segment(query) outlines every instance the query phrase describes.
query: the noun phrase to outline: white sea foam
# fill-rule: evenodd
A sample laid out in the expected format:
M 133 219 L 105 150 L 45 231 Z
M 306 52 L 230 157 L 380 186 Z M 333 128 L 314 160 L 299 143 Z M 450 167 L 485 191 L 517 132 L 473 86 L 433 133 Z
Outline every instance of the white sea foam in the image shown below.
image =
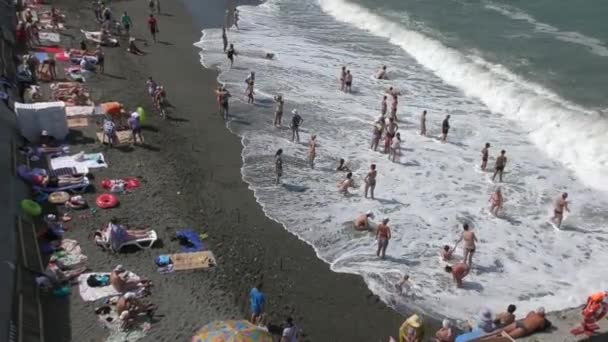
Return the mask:
M 320 8 L 315 1 L 272 0 L 258 7 L 241 6 L 241 30 L 227 32 L 238 53 L 233 69 L 222 52 L 220 30 L 206 30 L 199 44 L 203 65 L 221 70 L 220 78 L 234 95 L 232 105 L 233 118 L 227 127 L 243 138 L 243 174 L 267 214 L 315 248 L 318 256 L 330 264 L 334 271 L 361 274 L 372 291 L 399 310 L 408 304 L 430 313 L 459 317 L 476 312 L 482 303 L 498 310 L 512 301 L 523 311 L 541 305 L 555 310 L 579 304 L 589 291 L 607 287 L 604 260 L 608 255 L 608 234 L 604 230 L 608 217 L 603 210 L 608 202 L 605 192 L 605 139 L 598 133 L 607 126 L 603 121 L 590 122 L 594 114 L 567 102 L 545 89 L 525 81 L 501 67 L 472 56 L 466 56 L 358 6 L 339 0 L 320 0 Z M 404 93 L 399 108 L 404 151 L 399 163 L 390 163 L 384 155 L 368 150 L 372 120 L 377 116 L 382 92 L 392 84 Z M 480 240 L 474 268 L 464 289 L 455 289 L 437 256 L 440 247 L 457 239 L 462 221 L 473 224 Z M 506 216 L 500 220 L 487 215 L 487 201 L 493 186 L 488 174 L 478 171 L 479 151 L 486 140 L 492 144 L 492 156 L 504 147 L 509 157 L 508 173 L 502 186 L 506 196 Z M 306 145 L 290 143 L 288 130 L 270 128 L 273 110 L 270 94 L 284 94 L 287 114 L 296 107 L 304 118 L 302 137 L 305 142 L 312 133 L 318 136 L 318 159 L 315 171 L 306 167 Z M 376 259 L 374 236 L 353 231 L 346 223 L 367 209 L 391 219 L 393 234 L 386 261 Z M 333 171 L 340 156 L 348 160 L 359 186 L 370 163 L 377 163 L 379 172 L 376 200 L 363 199 L 361 186 L 347 199 L 337 193 L 335 184 L 344 176 Z M 573 212 L 562 232 L 557 232 L 545 223 L 552 199 L 565 188 L 571 195 Z M 336 90 L 338 70 L 346 64 L 354 73 L 354 94 L 347 95 Z M 282 147 L 285 154 L 284 186 L 273 186 L 273 152 Z M 250 70 L 256 70 L 256 107 L 244 104 L 244 79 Z M 448 112 L 453 118 L 448 145 L 436 142 L 441 120 Z M 406 297 L 396 292 L 394 284 L 406 272 L 412 277 L 413 289 Z M 424 109 L 429 110 L 427 126 L 432 138 L 417 135 L 418 114 Z M 370 76 L 383 64 L 388 64 L 390 81 L 377 81 Z M 276 53 L 273 61 L 262 58 L 266 52 Z
M 525 21 L 534 26 L 536 31 L 554 36 L 556 39 L 586 47 L 593 53 L 599 56 L 608 57 L 608 49 L 603 41 L 596 38 L 587 36 L 578 32 L 564 31 L 549 24 L 538 21 L 532 16 L 525 12 L 513 6 L 491 2 L 486 2 L 485 8 L 499 13 L 511 19 Z

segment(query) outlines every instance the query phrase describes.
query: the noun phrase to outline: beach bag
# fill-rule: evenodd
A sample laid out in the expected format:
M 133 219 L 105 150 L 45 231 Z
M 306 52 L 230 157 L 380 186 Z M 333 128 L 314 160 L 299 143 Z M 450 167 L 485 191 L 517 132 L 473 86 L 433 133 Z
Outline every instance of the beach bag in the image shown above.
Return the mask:
M 109 285 L 109 276 L 107 275 L 102 275 L 92 274 L 94 275 L 90 275 L 87 279 L 87 284 L 91 287 L 101 287 Z
M 169 256 L 167 255 L 160 255 L 155 258 L 155 262 L 158 267 L 164 267 L 170 264 L 171 264 L 171 260 Z

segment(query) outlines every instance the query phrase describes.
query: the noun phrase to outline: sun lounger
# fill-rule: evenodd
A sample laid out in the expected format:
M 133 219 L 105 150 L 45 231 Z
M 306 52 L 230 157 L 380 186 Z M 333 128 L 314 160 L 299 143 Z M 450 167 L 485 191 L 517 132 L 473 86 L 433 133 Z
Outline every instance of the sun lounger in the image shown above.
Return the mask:
M 173 271 L 179 271 L 200 269 L 204 269 L 209 268 L 215 266 L 216 262 L 213 253 L 210 251 L 201 251 L 203 252 L 185 253 L 178 253 L 169 255 L 172 262 L 172 267 Z
M 149 231 L 148 236 L 144 238 L 137 239 L 131 240 L 117 244 L 112 242 L 111 224 L 108 224 L 108 228 L 98 231 L 102 236 L 96 238 L 96 244 L 103 248 L 107 250 L 112 250 L 118 252 L 125 247 L 130 246 L 134 246 L 138 247 L 142 249 L 146 249 L 151 248 L 158 239 L 157 233 L 153 230 Z
M 36 185 L 32 185 L 33 190 L 46 193 L 50 193 L 58 191 L 64 191 L 78 193 L 82 193 L 87 189 L 90 184 L 90 182 L 87 177 L 84 177 L 82 183 L 72 184 L 60 187 L 41 187 Z
M 130 246 L 136 246 L 142 249 L 147 249 L 152 247 L 152 246 L 158 239 L 157 233 L 153 230 L 151 230 L 146 238 L 142 238 L 128 241 L 123 243 L 118 247 L 118 251 L 119 251 L 125 247 Z

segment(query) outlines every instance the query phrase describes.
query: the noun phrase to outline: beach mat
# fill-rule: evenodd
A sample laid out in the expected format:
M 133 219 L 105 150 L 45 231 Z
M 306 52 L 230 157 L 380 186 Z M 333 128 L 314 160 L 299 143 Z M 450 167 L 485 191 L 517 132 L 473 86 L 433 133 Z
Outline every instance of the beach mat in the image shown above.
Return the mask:
M 93 106 L 68 106 L 70 105 L 66 106 L 66 115 L 68 118 L 75 117 L 84 117 L 93 116 L 94 114 L 95 107 Z
M 39 37 L 41 41 L 45 41 L 55 43 L 59 43 L 60 41 L 60 36 L 58 33 L 50 32 L 39 32 Z
M 80 154 L 69 156 L 65 156 L 54 158 L 49 158 L 49 164 L 51 169 L 56 169 L 69 167 L 69 168 L 73 167 L 77 169 L 78 173 L 87 174 L 91 168 L 107 168 L 108 166 L 102 153 L 92 153 L 88 154 L 83 154 L 83 160 L 78 160 L 74 159 Z
M 172 262 L 173 267 L 173 271 L 179 271 L 201 269 L 206 269 L 215 266 L 216 262 L 213 253 L 210 251 L 201 251 L 203 252 L 185 253 L 178 253 L 169 255 Z
M 125 130 L 123 131 L 117 131 L 118 141 L 118 145 L 129 144 L 131 143 L 132 139 L 132 134 L 130 130 Z M 97 132 L 96 134 L 99 141 L 102 142 L 103 138 L 103 132 Z M 107 144 L 107 141 L 104 143 Z
M 84 117 L 85 118 L 79 117 L 76 117 L 72 118 L 68 118 L 67 120 L 69 129 L 70 128 L 78 128 L 87 127 L 89 124 L 88 118 Z

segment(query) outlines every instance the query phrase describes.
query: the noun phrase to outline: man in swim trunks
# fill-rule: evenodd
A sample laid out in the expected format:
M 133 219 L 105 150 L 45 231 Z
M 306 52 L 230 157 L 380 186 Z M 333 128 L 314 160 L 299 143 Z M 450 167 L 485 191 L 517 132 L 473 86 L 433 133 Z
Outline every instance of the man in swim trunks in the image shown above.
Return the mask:
M 502 150 L 500 156 L 499 155 L 496 159 L 495 166 L 495 171 L 493 175 L 492 180 L 493 182 L 495 179 L 496 175 L 499 175 L 499 182 L 502 182 L 502 177 L 507 161 L 507 157 L 505 156 L 506 152 L 505 150 Z
M 398 121 L 397 116 L 398 101 L 398 97 L 397 93 L 393 93 L 392 96 L 391 110 L 390 117 L 396 121 Z
M 236 56 L 238 55 L 232 43 L 231 43 L 228 50 L 226 52 L 227 57 L 230 61 L 231 68 L 233 66 L 234 60 L 234 56 Z
M 385 127 L 385 123 L 384 116 L 380 116 L 374 123 L 374 126 L 372 134 L 372 139 L 370 148 L 375 151 L 376 151 L 383 132 Z
M 314 169 L 314 161 L 316 157 L 316 135 L 312 135 L 310 139 L 309 144 L 308 158 L 311 169 Z
M 292 137 L 292 142 L 297 141 L 299 144 L 299 128 L 300 126 L 303 122 L 304 121 L 295 108 L 292 112 L 293 115 L 291 123 Z
M 395 137 L 392 142 L 390 149 L 389 158 L 392 162 L 396 162 L 397 159 L 400 154 L 401 149 L 400 147 L 401 141 L 400 134 L 401 133 L 397 132 Z
M 457 242 L 457 244 L 464 240 L 464 262 L 470 266 L 472 265 L 472 258 L 476 248 L 476 244 L 475 243 L 477 240 L 475 233 L 471 231 L 468 223 L 463 223 L 463 232 L 460 238 Z
M 391 238 L 391 231 L 388 225 L 389 220 L 388 218 L 384 218 L 381 224 L 378 225 L 376 235 L 378 242 L 377 256 L 383 259 L 385 258 L 385 254 L 389 241 Z
M 347 195 L 349 195 L 348 188 L 354 187 L 354 181 L 352 178 L 352 172 L 348 172 L 345 179 L 342 181 L 338 183 L 338 191 L 346 196 Z
M 370 229 L 369 218 L 373 219 L 375 217 L 374 216 L 373 212 L 369 211 L 367 213 L 359 215 L 355 220 L 354 224 L 356 230 L 368 230 Z
M 388 79 L 387 78 L 387 68 L 385 64 L 378 72 L 376 75 L 376 78 L 382 80 Z
M 448 140 L 447 139 L 448 132 L 450 128 L 449 119 L 450 119 L 450 115 L 447 115 L 443 122 L 442 123 L 442 135 L 441 142 L 444 143 Z
M 542 306 L 535 311 L 529 312 L 527 316 L 522 320 L 516 321 L 505 327 L 504 331 L 509 334 L 510 337 L 514 339 L 525 337 L 539 331 L 542 331 L 549 327 L 552 324 L 545 318 L 545 310 Z
M 275 154 L 275 176 L 276 174 L 275 183 L 278 185 L 282 176 L 283 170 L 283 165 L 282 156 L 283 150 L 279 148 Z
M 465 263 L 461 262 L 458 262 L 451 266 L 446 266 L 445 269 L 446 272 L 452 274 L 453 279 L 456 283 L 457 287 L 460 288 L 462 287 L 462 281 L 468 274 L 470 270 L 469 266 Z
M 351 93 L 352 91 L 352 85 L 353 77 L 349 69 L 348 71 L 347 69 L 346 74 L 344 80 L 345 86 L 344 90 L 346 91 L 344 92 Z
M 428 111 L 424 110 L 421 116 L 420 121 L 420 135 L 425 136 L 426 136 L 426 118 L 427 112 Z
M 392 140 L 395 136 L 397 132 L 399 126 L 395 123 L 395 119 L 393 117 L 389 117 L 389 121 L 385 129 L 384 153 L 389 153 L 390 151 L 390 147 L 392 144 Z
M 561 224 L 563 220 L 563 216 L 564 210 L 568 212 L 569 212 L 568 204 L 567 200 L 568 196 L 569 195 L 565 192 L 558 197 L 554 203 L 554 215 L 551 219 L 551 220 L 559 229 L 561 226 Z
M 364 197 L 367 198 L 368 194 L 368 190 L 371 196 L 371 199 L 374 199 L 374 191 L 376 184 L 376 179 L 377 175 L 376 164 L 371 164 L 370 169 L 370 170 L 367 174 L 364 180 L 365 184 Z
M 481 150 L 482 160 L 481 166 L 481 170 L 485 171 L 486 169 L 489 153 L 490 143 L 486 143 L 484 148 Z
M 387 101 L 387 97 L 388 96 L 384 95 L 381 104 L 381 112 L 382 116 L 385 116 L 387 112 L 388 106 Z
M 345 85 L 346 71 L 346 67 L 344 66 L 342 66 L 340 76 L 340 89 L 341 91 L 345 91 Z
M 274 99 L 276 103 L 276 107 L 273 124 L 276 127 L 280 127 L 282 118 L 284 105 L 284 101 L 282 95 L 278 95 L 274 97 Z
M 151 34 L 155 43 L 157 42 L 157 35 L 159 32 L 158 26 L 158 22 L 156 18 L 155 18 L 153 14 L 150 14 L 149 17 L 148 22 L 148 26 Z

